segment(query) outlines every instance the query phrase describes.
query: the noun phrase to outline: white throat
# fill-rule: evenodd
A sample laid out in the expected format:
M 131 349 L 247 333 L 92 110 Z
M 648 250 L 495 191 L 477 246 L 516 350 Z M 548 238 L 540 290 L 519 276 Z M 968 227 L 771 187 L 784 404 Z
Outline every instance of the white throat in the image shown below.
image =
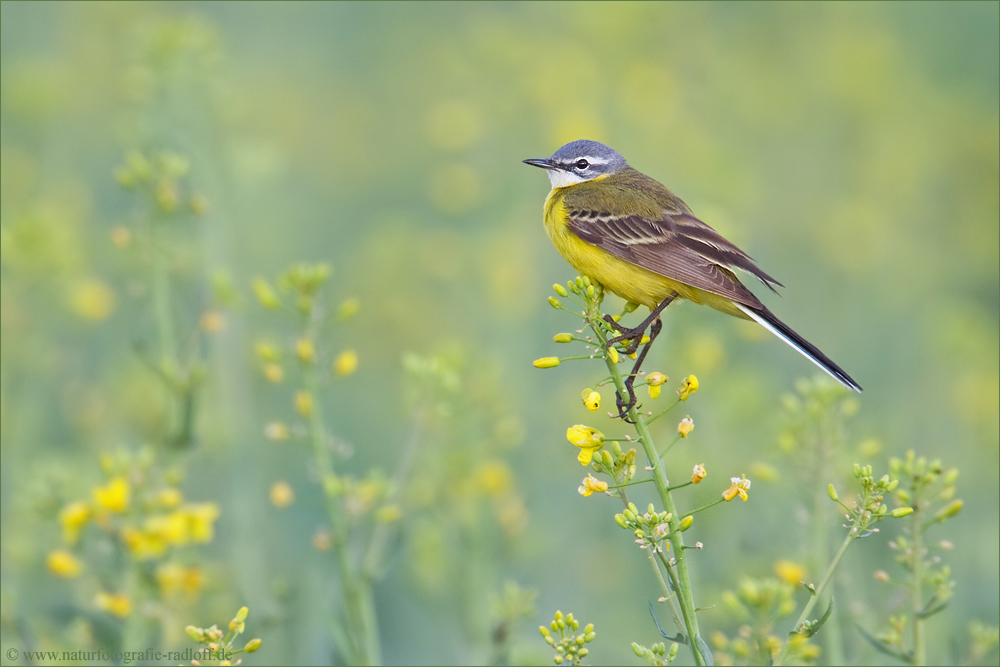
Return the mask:
M 552 188 L 560 188 L 584 182 L 591 179 L 585 179 L 578 175 L 572 172 L 559 169 L 551 169 L 546 171 L 551 183 Z

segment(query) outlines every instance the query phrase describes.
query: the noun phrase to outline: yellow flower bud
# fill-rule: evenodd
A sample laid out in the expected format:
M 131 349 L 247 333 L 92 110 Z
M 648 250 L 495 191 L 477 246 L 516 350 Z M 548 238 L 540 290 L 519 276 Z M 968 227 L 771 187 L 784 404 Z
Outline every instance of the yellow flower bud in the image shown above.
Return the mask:
M 687 438 L 694 428 L 694 423 L 690 416 L 687 416 L 683 419 L 682 419 L 678 425 L 678 431 L 679 435 L 683 438 Z
M 296 393 L 294 402 L 296 410 L 303 416 L 307 417 L 311 415 L 314 407 L 313 396 L 309 391 L 301 390 Z
M 572 342 L 574 338 L 572 334 L 568 333 L 558 333 L 553 338 L 554 342 L 559 343 L 568 343 Z
M 547 368 L 552 368 L 560 365 L 560 359 L 557 357 L 546 357 L 538 359 L 533 362 L 533 366 L 544 369 Z
M 262 278 L 255 278 L 252 283 L 252 288 L 259 302 L 266 308 L 273 310 L 280 307 L 280 301 L 276 293 L 268 281 Z
M 679 530 L 683 532 L 689 529 L 693 523 L 693 516 L 689 515 L 682 519 L 679 525 Z
M 315 347 L 311 339 L 301 338 L 296 343 L 296 353 L 300 361 L 304 363 L 314 363 L 316 354 Z
M 565 287 L 558 283 L 553 285 L 553 289 L 559 296 L 566 297 L 569 295 Z
M 839 501 L 839 496 L 832 483 L 828 485 L 828 494 L 831 500 L 835 501 Z
M 689 375 L 682 383 L 678 393 L 680 400 L 685 401 L 689 398 L 689 396 L 697 391 L 699 387 L 698 379 L 693 375 Z
M 60 577 L 67 578 L 75 578 L 80 574 L 83 568 L 83 564 L 72 554 L 68 551 L 61 549 L 50 552 L 46 558 L 46 564 L 50 571 Z
M 933 518 L 937 521 L 942 521 L 954 517 L 963 509 L 964 501 L 960 499 L 953 501 L 940 510 Z
M 284 373 L 283 369 L 279 364 L 273 363 L 267 363 L 262 370 L 264 376 L 269 382 L 276 383 L 282 382 L 284 378 Z
M 608 351 L 610 358 L 613 363 L 618 363 L 619 357 L 618 350 L 612 346 Z
M 591 391 L 583 398 L 583 402 L 589 411 L 594 412 L 600 407 L 601 397 L 599 393 L 595 391 Z
M 345 377 L 351 375 L 356 371 L 359 364 L 359 359 L 357 354 L 353 349 L 349 349 L 342 352 L 335 360 L 333 365 L 333 369 L 336 375 L 340 377 Z
M 913 508 L 909 507 L 901 507 L 892 511 L 891 515 L 895 518 L 901 518 L 907 516 L 913 512 Z
M 548 302 L 552 307 L 558 309 L 562 308 L 562 304 L 557 298 L 553 297 L 549 297 Z
M 244 652 L 251 653 L 256 651 L 260 648 L 262 641 L 260 638 L 254 638 L 247 642 L 244 648 Z

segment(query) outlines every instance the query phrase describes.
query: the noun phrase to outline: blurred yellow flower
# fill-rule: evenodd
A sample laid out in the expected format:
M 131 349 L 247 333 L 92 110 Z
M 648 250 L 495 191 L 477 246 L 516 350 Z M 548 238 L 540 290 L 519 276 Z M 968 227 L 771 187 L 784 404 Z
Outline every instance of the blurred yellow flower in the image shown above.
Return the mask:
M 679 422 L 678 427 L 678 431 L 679 435 L 683 438 L 687 438 L 694 428 L 694 423 L 690 416 L 687 416 Z
M 81 573 L 83 566 L 81 562 L 72 554 L 68 551 L 62 549 L 58 549 L 49 553 L 46 559 L 47 566 L 55 575 L 65 578 L 75 578 Z
M 483 463 L 477 471 L 475 476 L 477 485 L 480 490 L 486 494 L 495 496 L 503 494 L 510 488 L 512 475 L 509 468 L 506 463 L 500 460 L 491 460 Z
M 65 506 L 60 512 L 58 518 L 63 530 L 64 540 L 70 544 L 75 544 L 79 537 L 80 530 L 86 523 L 90 517 L 91 513 L 89 506 L 85 503 L 81 501 L 73 501 Z
M 252 288 L 259 302 L 266 308 L 273 310 L 279 308 L 281 304 L 275 291 L 268 281 L 262 278 L 255 278 L 252 283 Z
M 182 583 L 184 591 L 190 595 L 194 595 L 200 592 L 205 583 L 206 577 L 203 571 L 196 567 L 189 567 L 184 572 Z
M 132 604 L 130 598 L 123 593 L 115 593 L 111 594 L 102 592 L 95 597 L 95 606 L 99 609 L 106 611 L 120 618 L 124 618 L 130 614 L 132 610 Z
M 161 557 L 166 551 L 167 545 L 158 534 L 145 532 L 132 527 L 127 527 L 122 530 L 122 538 L 130 552 L 137 560 L 148 560 Z
M 376 520 L 381 523 L 392 523 L 399 520 L 402 516 L 402 511 L 398 505 L 394 504 L 388 504 L 381 507 L 376 513 Z
M 333 369 L 335 374 L 340 377 L 345 377 L 354 373 L 357 369 L 359 362 L 358 354 L 351 348 L 340 353 L 335 360 L 333 364 Z
M 264 376 L 269 382 L 276 383 L 282 382 L 284 378 L 284 372 L 282 367 L 276 363 L 266 363 L 262 370 Z
M 360 301 L 356 298 L 350 298 L 343 301 L 338 308 L 338 315 L 341 320 L 348 320 L 356 315 L 360 308 Z
M 162 508 L 171 509 L 178 507 L 183 501 L 183 495 L 180 490 L 174 487 L 167 487 L 159 492 L 157 496 L 157 502 Z
M 566 436 L 570 443 L 581 449 L 578 459 L 583 466 L 589 465 L 595 452 L 600 450 L 603 446 L 604 436 L 601 432 L 596 429 L 582 425 L 576 425 L 568 428 Z
M 204 313 L 200 320 L 200 325 L 203 330 L 208 333 L 216 333 L 222 330 L 225 326 L 225 319 L 221 312 L 213 310 Z
M 281 353 L 278 348 L 274 345 L 265 341 L 258 341 L 254 347 L 254 352 L 259 359 L 264 362 L 275 362 L 279 361 L 281 357 Z
M 751 485 L 751 481 L 746 479 L 745 474 L 742 478 L 736 477 L 731 478 L 731 487 L 722 493 L 723 497 L 726 502 L 733 500 L 737 495 L 745 502 L 748 498 L 748 492 Z
M 270 499 L 273 505 L 278 508 L 285 508 L 291 505 L 294 501 L 294 491 L 290 485 L 284 481 L 278 481 L 271 486 L 270 493 Z
M 149 517 L 144 524 L 144 530 L 147 535 L 154 535 L 166 545 L 184 545 L 190 541 L 190 518 L 187 512 L 181 510 L 168 514 Z
M 305 390 L 301 390 L 296 393 L 294 400 L 295 409 L 303 416 L 307 417 L 311 415 L 313 410 L 313 397 L 311 393 Z
M 217 504 L 210 502 L 188 505 L 184 509 L 189 521 L 189 529 L 191 538 L 194 542 L 203 543 L 210 542 L 214 537 L 214 523 L 220 515 L 220 510 Z
M 805 579 L 806 573 L 804 567 L 796 563 L 786 560 L 780 560 L 775 563 L 774 569 L 777 576 L 788 584 L 797 585 Z
M 158 566 L 155 573 L 155 577 L 159 588 L 163 596 L 170 596 L 181 588 L 184 576 L 184 568 L 179 563 L 173 562 L 168 562 Z
M 132 235 L 130 230 L 126 227 L 122 226 L 115 226 L 110 233 L 110 239 L 115 246 L 119 248 L 125 248 L 130 244 Z
M 689 398 L 689 396 L 697 391 L 699 387 L 698 379 L 693 375 L 689 375 L 682 383 L 678 393 L 680 400 L 685 401 Z
M 300 338 L 296 343 L 296 354 L 301 362 L 306 363 L 314 363 L 316 355 L 314 344 L 312 340 L 305 338 Z
M 698 464 L 694 466 L 691 481 L 694 484 L 698 484 L 707 476 L 707 472 L 703 464 Z
M 117 300 L 115 293 L 112 288 L 102 281 L 95 278 L 86 278 L 76 282 L 71 286 L 69 294 L 69 305 L 72 312 L 83 319 L 93 321 L 101 321 L 107 319 L 115 309 Z
M 594 477 L 593 475 L 588 474 L 587 478 L 583 479 L 583 484 L 578 488 L 578 492 L 585 497 L 588 497 L 594 493 L 602 493 L 607 491 L 608 487 L 607 483 Z
M 583 402 L 585 406 L 589 411 L 594 412 L 600 408 L 601 396 L 597 391 L 588 391 L 583 398 Z
M 287 425 L 281 422 L 269 422 L 264 429 L 265 436 L 272 441 L 283 441 L 289 438 L 290 433 Z
M 111 512 L 120 513 L 125 511 L 129 505 L 130 497 L 130 486 L 127 480 L 123 477 L 119 476 L 112 479 L 104 487 L 98 487 L 94 489 L 94 500 L 96 505 L 102 509 Z
M 332 538 L 329 532 L 324 530 L 320 530 L 315 533 L 312 538 L 312 544 L 314 548 L 320 551 L 326 551 L 330 549 L 332 545 Z

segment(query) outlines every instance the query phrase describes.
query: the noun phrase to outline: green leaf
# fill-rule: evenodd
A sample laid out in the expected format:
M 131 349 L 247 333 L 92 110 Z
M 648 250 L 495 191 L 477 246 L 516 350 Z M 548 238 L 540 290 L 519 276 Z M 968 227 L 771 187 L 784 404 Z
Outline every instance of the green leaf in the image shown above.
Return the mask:
M 868 633 L 862 626 L 858 625 L 856 627 L 861 634 L 874 648 L 880 652 L 895 658 L 906 663 L 913 664 L 914 658 L 912 653 L 905 653 L 886 644 L 881 640 Z
M 948 601 L 942 602 L 932 607 L 931 606 L 936 599 L 935 596 L 928 604 L 926 607 L 915 615 L 917 619 L 926 619 L 944 610 L 949 605 Z
M 714 659 L 710 649 L 706 642 L 705 642 L 700 635 L 695 638 L 698 649 L 705 661 L 705 665 L 712 666 L 714 665 Z

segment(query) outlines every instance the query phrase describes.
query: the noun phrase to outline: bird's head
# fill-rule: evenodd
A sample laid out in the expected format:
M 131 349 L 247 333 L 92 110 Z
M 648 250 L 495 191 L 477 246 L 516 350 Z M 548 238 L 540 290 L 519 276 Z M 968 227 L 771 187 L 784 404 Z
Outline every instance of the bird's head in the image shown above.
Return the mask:
M 553 188 L 564 187 L 596 179 L 619 171 L 629 166 L 624 158 L 616 151 L 598 142 L 589 140 L 577 140 L 563 146 L 548 159 L 526 159 L 524 163 L 546 169 Z

